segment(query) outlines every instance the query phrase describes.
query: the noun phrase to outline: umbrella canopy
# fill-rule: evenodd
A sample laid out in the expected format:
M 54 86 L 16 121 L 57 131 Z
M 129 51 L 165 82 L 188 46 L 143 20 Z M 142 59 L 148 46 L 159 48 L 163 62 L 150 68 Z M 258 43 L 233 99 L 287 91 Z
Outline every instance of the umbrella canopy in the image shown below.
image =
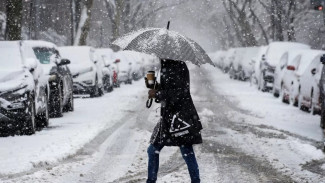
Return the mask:
M 113 44 L 118 46 L 124 50 L 131 50 L 145 53 L 150 54 L 154 54 L 158 57 L 162 59 L 166 59 L 184 61 L 189 61 L 197 65 L 201 65 L 207 63 L 209 63 L 214 66 L 214 64 L 206 53 L 201 47 L 201 46 L 192 40 L 176 32 L 161 28 L 148 28 L 132 32 L 120 38 L 113 42 Z

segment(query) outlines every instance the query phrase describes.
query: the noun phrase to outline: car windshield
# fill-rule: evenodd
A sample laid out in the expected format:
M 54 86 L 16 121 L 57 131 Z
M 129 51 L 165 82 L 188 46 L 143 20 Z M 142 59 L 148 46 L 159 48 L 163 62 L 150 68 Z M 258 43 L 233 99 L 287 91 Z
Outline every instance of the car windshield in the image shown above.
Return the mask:
M 17 46 L 9 45 L 0 45 L 0 59 L 1 69 L 21 69 L 22 67 L 22 60 L 19 47 L 17 44 Z
M 51 62 L 51 58 L 54 54 L 56 58 L 57 56 L 58 58 L 58 55 L 54 49 L 50 48 L 38 47 L 34 47 L 36 48 L 33 48 L 35 54 L 37 58 L 40 62 L 42 64 L 50 64 Z

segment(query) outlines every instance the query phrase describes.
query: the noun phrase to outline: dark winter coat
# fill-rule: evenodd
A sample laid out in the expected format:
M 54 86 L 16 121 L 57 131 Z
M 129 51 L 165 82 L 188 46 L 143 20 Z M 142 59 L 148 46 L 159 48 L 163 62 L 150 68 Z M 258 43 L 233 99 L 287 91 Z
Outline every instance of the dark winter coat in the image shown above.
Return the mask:
M 192 100 L 190 93 L 190 84 L 189 71 L 185 63 L 180 61 L 162 60 L 161 63 L 161 68 L 160 85 L 157 93 L 156 94 L 156 100 L 161 102 L 161 117 L 160 121 L 155 128 L 150 141 L 153 144 L 159 144 L 169 146 L 189 145 L 202 143 L 202 139 L 200 131 L 202 127 L 199 117 Z

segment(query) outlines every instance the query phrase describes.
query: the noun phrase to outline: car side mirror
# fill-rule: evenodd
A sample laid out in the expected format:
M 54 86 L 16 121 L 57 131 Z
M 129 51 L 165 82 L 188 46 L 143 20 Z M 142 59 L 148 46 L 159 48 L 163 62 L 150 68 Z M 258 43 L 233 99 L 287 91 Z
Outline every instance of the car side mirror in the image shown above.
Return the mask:
M 70 60 L 66 59 L 61 59 L 60 63 L 58 64 L 59 66 L 66 65 L 70 64 L 72 62 Z
M 32 58 L 27 58 L 25 61 L 25 67 L 31 72 L 32 72 L 36 69 L 37 65 L 37 63 L 36 59 Z
M 322 55 L 320 59 L 320 62 L 323 64 L 325 64 L 325 55 Z
M 311 71 L 312 75 L 315 75 L 316 73 L 316 68 L 313 68 Z

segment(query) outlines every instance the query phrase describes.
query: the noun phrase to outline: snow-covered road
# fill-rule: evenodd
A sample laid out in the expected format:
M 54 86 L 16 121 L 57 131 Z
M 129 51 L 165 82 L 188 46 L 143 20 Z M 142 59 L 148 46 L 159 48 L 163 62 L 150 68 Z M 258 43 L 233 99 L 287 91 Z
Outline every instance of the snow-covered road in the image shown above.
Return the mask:
M 204 144 L 195 146 L 202 182 L 208 183 L 223 182 L 325 182 L 325 155 L 321 150 L 323 134 L 319 127 L 319 116 L 314 116 L 282 103 L 269 94 L 259 92 L 247 83 L 232 81 L 225 75 L 215 68 L 207 67 L 201 68 L 190 66 L 193 99 L 201 118 L 204 128 L 203 132 Z M 67 114 L 63 118 L 52 120 L 51 128 L 42 131 L 31 137 L 12 137 L 0 139 L 0 175 L 1 181 L 9 183 L 18 182 L 42 183 L 47 182 L 55 183 L 68 182 L 113 182 L 117 183 L 138 182 L 144 182 L 146 177 L 147 156 L 146 150 L 152 129 L 158 120 L 159 111 L 157 103 L 150 109 L 145 109 L 146 91 L 142 80 L 131 85 L 125 85 L 111 93 L 97 99 L 77 99 L 75 112 Z M 185 164 L 177 147 L 165 147 L 161 153 L 161 162 L 158 182 L 186 183 L 190 182 Z

